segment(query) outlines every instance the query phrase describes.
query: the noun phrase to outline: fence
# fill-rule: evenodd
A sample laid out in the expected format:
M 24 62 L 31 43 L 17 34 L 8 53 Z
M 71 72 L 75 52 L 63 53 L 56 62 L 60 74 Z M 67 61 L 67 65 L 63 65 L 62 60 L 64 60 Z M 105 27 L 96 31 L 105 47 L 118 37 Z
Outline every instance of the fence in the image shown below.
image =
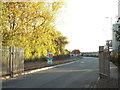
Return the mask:
M 109 48 L 105 46 L 100 46 L 99 49 L 99 73 L 100 77 L 108 77 L 109 79 L 110 75 L 110 67 L 109 54 L 109 49 L 108 51 Z
M 2 76 L 8 75 L 12 76 L 14 74 L 18 74 L 24 71 L 24 49 L 16 47 L 14 47 L 2 46 L 2 48 L 0 49 L 2 53 Z
M 2 46 L 0 42 L 0 78 L 2 75 Z

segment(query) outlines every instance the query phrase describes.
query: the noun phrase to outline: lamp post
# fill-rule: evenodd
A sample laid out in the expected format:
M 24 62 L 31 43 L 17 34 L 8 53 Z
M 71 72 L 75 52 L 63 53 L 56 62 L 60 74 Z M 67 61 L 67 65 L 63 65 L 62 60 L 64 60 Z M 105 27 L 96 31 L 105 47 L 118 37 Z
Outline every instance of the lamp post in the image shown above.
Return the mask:
M 112 17 L 107 17 L 105 18 L 109 18 L 111 23 L 110 26 L 111 24 L 111 30 L 112 28 L 112 19 L 113 21 Z
M 108 47 L 108 51 L 109 53 L 110 46 L 110 42 L 112 42 L 112 40 L 108 40 L 108 39 L 107 37 L 106 44 Z M 107 20 L 107 18 L 110 19 L 110 25 L 112 31 L 112 24 L 113 26 L 112 21 L 113 20 L 112 17 L 105 17 Z M 106 34 L 107 34 L 107 33 L 106 32 Z M 111 34 L 112 34 L 112 33 L 111 32 Z M 111 37 L 111 39 L 112 39 L 112 38 Z

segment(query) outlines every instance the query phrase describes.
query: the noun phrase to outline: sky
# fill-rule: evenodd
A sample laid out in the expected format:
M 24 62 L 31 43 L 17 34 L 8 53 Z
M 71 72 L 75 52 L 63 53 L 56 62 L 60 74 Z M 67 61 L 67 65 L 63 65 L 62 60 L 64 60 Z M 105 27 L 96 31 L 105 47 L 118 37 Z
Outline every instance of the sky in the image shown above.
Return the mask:
M 65 36 L 67 36 L 69 43 L 65 48 L 69 50 L 78 49 L 82 52 L 86 52 L 97 51 L 99 50 L 99 46 L 102 46 L 106 44 L 106 40 L 111 40 L 112 38 L 112 34 L 111 25 L 115 23 L 116 19 L 116 17 L 118 14 L 118 0 L 66 0 L 67 5 L 61 9 L 62 11 L 62 13 L 58 16 L 57 23 L 56 27 L 58 31 L 60 31 Z

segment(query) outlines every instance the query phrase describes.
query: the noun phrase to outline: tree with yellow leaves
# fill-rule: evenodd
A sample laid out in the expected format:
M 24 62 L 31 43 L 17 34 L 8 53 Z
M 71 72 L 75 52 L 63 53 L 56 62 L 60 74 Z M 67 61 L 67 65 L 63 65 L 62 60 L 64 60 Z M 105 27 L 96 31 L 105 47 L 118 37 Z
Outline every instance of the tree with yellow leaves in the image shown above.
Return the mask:
M 65 45 L 68 44 L 67 38 L 64 36 L 58 30 L 57 32 L 54 26 L 55 25 L 56 13 L 58 13 L 60 8 L 63 6 L 64 2 L 2 2 L 2 16 L 1 14 L 2 22 L 3 38 L 2 45 L 5 46 L 13 46 L 20 47 L 25 49 L 25 57 L 26 59 L 35 58 L 40 58 L 46 56 L 47 52 L 52 52 L 56 55 L 59 55 L 63 53 L 64 51 Z

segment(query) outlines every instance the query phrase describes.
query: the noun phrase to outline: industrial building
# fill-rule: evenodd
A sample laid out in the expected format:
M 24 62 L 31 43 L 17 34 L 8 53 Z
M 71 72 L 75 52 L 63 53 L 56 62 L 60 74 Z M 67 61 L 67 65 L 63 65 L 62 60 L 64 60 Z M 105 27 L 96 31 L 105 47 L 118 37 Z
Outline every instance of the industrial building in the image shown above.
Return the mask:
M 120 0 L 118 3 L 118 19 L 116 23 L 114 25 L 113 23 L 112 34 L 112 44 L 113 52 L 116 52 L 119 48 L 120 50 L 120 41 L 116 38 L 118 37 L 117 32 L 119 32 L 120 34 Z

